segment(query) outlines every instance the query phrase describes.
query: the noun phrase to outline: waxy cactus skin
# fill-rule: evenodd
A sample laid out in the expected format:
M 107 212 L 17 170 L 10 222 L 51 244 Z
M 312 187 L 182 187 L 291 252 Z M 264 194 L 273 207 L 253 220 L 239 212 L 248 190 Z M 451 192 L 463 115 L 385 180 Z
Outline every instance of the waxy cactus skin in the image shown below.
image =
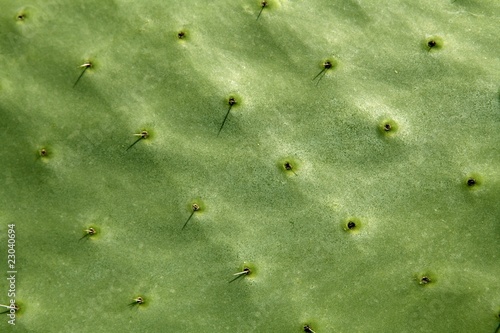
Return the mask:
M 8 225 L 16 224 L 16 318 L 14 327 L 5 314 L 0 317 L 0 331 L 13 332 L 397 332 L 496 332 L 500 324 L 500 150 L 500 71 L 498 33 L 500 2 L 493 0 L 420 1 L 290 0 L 255 0 L 171 1 L 0 1 L 0 189 L 0 271 L 6 282 Z M 0 284 L 0 305 L 10 302 L 7 282 Z

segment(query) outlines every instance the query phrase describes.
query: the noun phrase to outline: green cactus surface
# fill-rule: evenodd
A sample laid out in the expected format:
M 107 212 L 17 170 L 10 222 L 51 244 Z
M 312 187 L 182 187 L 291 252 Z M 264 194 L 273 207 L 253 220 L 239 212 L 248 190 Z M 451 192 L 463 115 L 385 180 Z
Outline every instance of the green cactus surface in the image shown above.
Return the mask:
M 500 8 L 499 0 L 370 0 L 190 0 L 108 1 L 86 0 L 0 1 L 0 278 L 0 304 L 7 305 L 14 298 L 17 308 L 0 316 L 0 332 L 304 332 L 327 333 L 378 332 L 495 333 L 500 327 Z M 15 297 L 8 297 L 8 254 L 9 224 L 15 229 Z

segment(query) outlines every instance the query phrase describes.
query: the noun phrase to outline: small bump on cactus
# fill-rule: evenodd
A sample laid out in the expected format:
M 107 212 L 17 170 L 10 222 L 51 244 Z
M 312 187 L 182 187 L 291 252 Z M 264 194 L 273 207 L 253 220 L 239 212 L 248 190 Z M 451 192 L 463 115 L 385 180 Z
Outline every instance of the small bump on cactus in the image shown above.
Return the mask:
M 358 234 L 362 228 L 364 226 L 363 225 L 362 221 L 358 218 L 354 217 L 350 217 L 343 222 L 342 227 L 343 225 L 343 230 L 351 234 Z
M 48 157 L 49 154 L 47 149 L 45 148 L 41 148 L 39 151 L 39 156 L 42 157 Z
M 423 287 L 428 287 L 435 284 L 437 279 L 435 274 L 427 272 L 423 273 L 421 273 L 416 276 L 416 280 L 419 285 Z
M 399 129 L 399 127 L 395 120 L 391 119 L 385 119 L 380 122 L 379 126 L 379 130 L 382 135 L 388 137 L 393 136 Z
M 443 48 L 444 44 L 443 39 L 439 36 L 431 36 L 427 38 L 426 38 L 423 43 L 423 48 L 427 50 L 428 52 L 433 51 L 441 50 Z
M 420 282 L 419 282 L 421 285 L 425 285 L 430 283 L 431 281 L 431 279 L 427 276 L 423 276 L 420 278 Z
M 468 190 L 473 191 L 479 190 L 482 187 L 483 183 L 483 178 L 480 174 L 476 173 L 472 173 L 468 175 L 467 175 L 464 181 L 465 186 Z
M 298 176 L 297 172 L 300 168 L 300 163 L 296 158 L 289 156 L 284 158 L 283 158 L 278 161 L 278 166 L 281 171 L 286 175 L 289 175 Z

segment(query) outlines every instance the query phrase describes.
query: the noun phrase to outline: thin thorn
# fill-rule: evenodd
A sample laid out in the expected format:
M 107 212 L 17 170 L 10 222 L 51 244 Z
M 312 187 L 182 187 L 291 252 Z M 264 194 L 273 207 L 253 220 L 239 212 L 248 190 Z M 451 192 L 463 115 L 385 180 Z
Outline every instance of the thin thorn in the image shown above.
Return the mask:
M 12 304 L 9 306 L 0 304 L 0 306 L 1 306 L 7 309 L 6 311 L 2 312 L 0 312 L 0 314 L 3 314 L 11 312 L 9 311 L 13 309 L 14 309 L 15 313 L 16 312 L 20 309 L 19 308 L 16 304 Z
M 242 276 L 238 276 L 229 281 L 229 283 L 231 283 L 240 278 Z
M 237 276 L 228 282 L 231 283 L 240 278 L 245 275 L 241 275 Z
M 316 333 L 315 331 L 311 329 L 307 324 L 305 327 L 304 325 L 304 332 L 309 333 Z
M 87 237 L 94 235 L 96 232 L 96 230 L 95 229 L 91 227 L 92 228 L 90 228 L 84 231 L 87 233 L 82 237 L 81 236 L 80 240 Z
M 318 81 L 316 83 L 317 86 L 326 73 L 327 68 L 326 67 L 324 68 L 314 77 L 312 81 L 313 81 L 317 78 L 319 77 Z
M 184 229 L 194 214 L 195 212 L 200 210 L 200 206 L 197 203 L 193 203 L 191 207 L 192 208 L 192 212 L 191 214 L 183 226 L 182 230 Z
M 145 139 L 149 137 L 149 133 L 147 131 L 143 131 L 140 133 L 132 134 L 135 136 L 139 136 L 139 137 L 133 144 L 128 147 L 126 151 L 127 151 L 140 141 L 140 140 Z
M 73 88 L 75 87 L 80 80 L 84 74 L 88 67 L 85 67 L 84 69 L 79 76 L 73 86 Z
M 194 214 L 196 212 L 193 210 L 189 217 L 186 221 L 182 228 L 183 231 L 184 229 Z
M 250 274 L 251 270 L 247 267 L 246 266 L 243 270 L 243 271 L 232 274 L 236 277 L 229 281 L 229 283 L 230 283 L 246 275 Z
M 333 67 L 332 62 L 330 61 L 326 61 L 323 63 L 323 67 L 324 67 L 312 80 L 313 82 L 316 78 L 320 77 L 317 82 L 316 85 L 318 85 L 321 80 L 325 75 L 327 70 Z
M 79 76 L 73 86 L 73 88 L 75 87 L 82 77 L 87 69 L 91 67 L 91 63 L 86 63 L 78 67 L 83 68 L 84 68 L 80 75 Z
M 126 150 L 127 151 L 131 148 L 141 140 L 143 139 L 143 137 L 139 137 L 136 141 L 129 146 Z
M 88 233 L 86 234 L 79 239 L 80 240 L 81 240 L 85 238 L 90 236 L 90 234 Z
M 311 80 L 313 81 L 324 72 L 326 71 L 326 68 L 324 68 Z
M 133 300 L 135 301 L 127 305 L 132 306 L 139 305 L 144 303 L 144 299 L 141 297 L 137 297 L 137 298 Z
M 267 2 L 266 1 L 262 1 L 261 4 L 261 10 L 260 10 L 256 20 L 258 20 L 261 15 L 261 14 L 263 10 L 267 5 Z
M 227 119 L 231 109 L 233 105 L 231 104 L 228 110 L 222 123 L 218 132 L 217 136 L 219 136 L 225 123 Z
M 262 12 L 265 7 L 266 6 L 262 6 L 261 10 L 260 10 L 256 20 L 258 20 L 261 15 Z
M 289 171 L 291 171 L 296 177 L 297 175 L 294 170 L 293 170 L 291 166 L 288 168 L 285 169 Z
M 318 86 L 318 85 L 321 80 L 326 74 L 326 68 L 323 72 L 323 76 L 322 74 L 316 83 L 316 86 Z

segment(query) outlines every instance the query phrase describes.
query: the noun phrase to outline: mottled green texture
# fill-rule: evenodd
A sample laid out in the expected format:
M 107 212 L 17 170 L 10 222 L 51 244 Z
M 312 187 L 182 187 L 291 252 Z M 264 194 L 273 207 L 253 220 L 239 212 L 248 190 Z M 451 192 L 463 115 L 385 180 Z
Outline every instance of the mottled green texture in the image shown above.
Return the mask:
M 499 1 L 437 1 L 271 0 L 258 17 L 262 2 L 250 0 L 135 1 L 57 0 L 19 2 L 0 0 L 0 203 L 0 273 L 5 277 L 7 224 L 17 223 L 17 299 L 21 308 L 14 328 L 0 317 L 0 331 L 31 332 L 300 332 L 307 323 L 315 332 L 494 332 L 500 320 L 500 212 Z M 318 82 L 313 80 L 328 59 L 334 64 Z M 217 134 L 233 96 L 235 100 L 222 131 Z M 227 283 L 247 266 L 252 273 Z M 195 202 L 201 206 L 183 230 Z M 92 64 L 73 88 L 86 62 Z M 150 135 L 131 146 L 143 130 Z M 146 303 L 129 306 L 140 295 Z M 84 237 L 89 227 L 98 233 Z M 1 289 L 0 304 L 8 299 Z M 434 39 L 439 47 L 427 46 Z M 357 227 L 346 227 L 352 219 Z

